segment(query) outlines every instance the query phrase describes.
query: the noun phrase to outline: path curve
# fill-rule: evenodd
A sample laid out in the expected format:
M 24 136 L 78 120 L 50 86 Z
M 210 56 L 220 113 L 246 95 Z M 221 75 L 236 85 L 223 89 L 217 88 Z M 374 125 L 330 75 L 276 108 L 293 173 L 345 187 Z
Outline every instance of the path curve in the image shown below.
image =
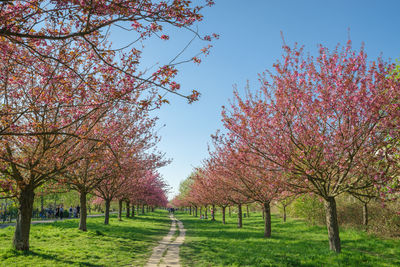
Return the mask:
M 178 220 L 171 214 L 170 218 L 172 221 L 170 230 L 168 234 L 160 241 L 158 246 L 153 249 L 153 253 L 149 259 L 145 267 L 176 267 L 180 266 L 179 253 L 179 246 L 183 244 L 186 230 L 185 230 L 182 222 Z M 176 225 L 178 225 L 179 231 L 179 236 L 174 239 L 173 238 L 176 231 Z

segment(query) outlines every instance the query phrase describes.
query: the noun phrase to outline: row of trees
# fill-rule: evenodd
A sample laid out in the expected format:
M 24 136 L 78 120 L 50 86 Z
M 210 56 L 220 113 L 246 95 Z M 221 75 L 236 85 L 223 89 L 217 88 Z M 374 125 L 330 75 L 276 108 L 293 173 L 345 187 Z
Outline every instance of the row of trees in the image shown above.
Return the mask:
M 372 199 L 391 201 L 399 197 L 399 155 L 400 81 L 396 75 L 395 65 L 380 58 L 370 63 L 363 48 L 358 51 L 353 50 L 349 41 L 345 47 L 338 47 L 332 51 L 320 45 L 318 56 L 314 57 L 305 54 L 302 47 L 296 45 L 292 48 L 285 45 L 282 60 L 274 64 L 275 71 L 268 71 L 260 75 L 261 88 L 256 91 L 246 90 L 246 96 L 241 96 L 236 89 L 230 108 L 223 108 L 222 115 L 226 134 L 217 133 L 213 138 L 213 148 L 204 163 L 185 184 L 191 185 L 175 199 L 175 204 L 181 206 L 220 205 L 224 214 L 226 205 L 238 205 L 240 216 L 242 203 L 257 202 L 262 205 L 265 213 L 265 237 L 271 237 L 270 203 L 274 201 L 288 202 L 293 197 L 303 194 L 312 194 L 321 198 L 325 204 L 330 249 L 338 253 L 341 249 L 335 199 L 342 194 L 351 194 L 364 203 L 364 223 L 368 223 L 367 204 Z
M 52 1 L 36 0 L 18 1 L 1 1 L 0 8 L 0 198 L 16 198 L 19 211 L 13 243 L 17 250 L 28 250 L 30 224 L 35 193 L 38 188 L 56 190 L 60 187 L 79 191 L 82 215 L 79 228 L 86 231 L 86 197 L 90 192 L 105 200 L 107 215 L 110 203 L 114 199 L 157 205 L 165 205 L 165 185 L 156 170 L 169 162 L 154 148 L 159 139 L 156 134 L 155 127 L 156 120 L 150 116 L 150 111 L 168 102 L 166 93 L 171 93 L 187 98 L 190 102 L 196 100 L 199 94 L 194 90 L 190 96 L 179 93 L 180 86 L 174 81 L 177 74 L 176 65 L 189 60 L 181 58 L 181 52 L 167 64 L 148 69 L 141 65 L 141 50 L 145 40 L 152 38 L 169 39 L 163 27 L 191 30 L 196 38 L 207 42 L 218 35 L 201 37 L 193 28 L 194 24 L 202 19 L 200 12 L 205 5 L 212 5 L 213 1 L 205 1 L 202 6 L 193 6 L 190 1 L 176 0 L 167 2 L 146 0 L 92 1 L 58 0 Z M 117 47 L 110 42 L 110 33 L 117 29 L 126 31 L 128 43 Z M 200 50 L 204 54 L 208 54 L 209 45 Z M 188 58 L 195 62 L 199 61 L 198 57 Z

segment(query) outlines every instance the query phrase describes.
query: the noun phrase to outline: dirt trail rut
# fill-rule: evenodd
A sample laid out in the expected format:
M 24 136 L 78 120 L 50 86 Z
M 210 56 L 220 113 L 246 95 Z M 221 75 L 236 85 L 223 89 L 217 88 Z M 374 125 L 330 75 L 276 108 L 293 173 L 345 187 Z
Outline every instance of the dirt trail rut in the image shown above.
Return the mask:
M 145 267 L 157 267 L 155 266 L 164 267 L 176 267 L 180 266 L 179 253 L 179 246 L 183 244 L 185 236 L 185 230 L 182 222 L 178 220 L 172 215 L 170 215 L 172 222 L 170 230 L 168 234 L 160 241 L 158 246 L 153 249 L 153 253 L 149 259 Z M 177 229 L 177 224 L 179 229 L 179 235 L 175 239 L 174 235 Z

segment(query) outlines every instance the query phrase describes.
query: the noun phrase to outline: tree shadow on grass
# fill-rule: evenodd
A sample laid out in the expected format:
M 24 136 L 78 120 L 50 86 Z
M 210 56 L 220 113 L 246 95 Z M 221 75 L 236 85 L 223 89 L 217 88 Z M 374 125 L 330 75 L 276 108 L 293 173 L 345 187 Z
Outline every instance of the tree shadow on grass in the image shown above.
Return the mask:
M 115 238 L 120 238 L 129 239 L 133 241 L 138 240 L 145 236 L 150 237 L 154 236 L 155 237 L 168 232 L 168 229 L 163 230 L 159 228 L 149 226 L 149 227 L 126 225 L 128 226 L 122 225 L 119 223 L 114 225 L 112 220 L 109 225 L 105 225 L 102 221 L 88 221 L 87 226 L 87 234 L 93 236 L 105 236 Z M 77 222 L 65 221 L 59 221 L 49 224 L 44 224 L 40 226 L 43 228 L 54 228 L 54 227 L 62 229 L 76 229 L 76 231 L 79 231 Z M 125 220 L 134 220 L 146 222 L 153 221 L 157 223 L 164 223 L 170 221 L 168 220 L 145 218 L 136 219 L 134 218 L 125 218 Z
M 376 266 L 385 262 L 391 266 L 400 264 L 400 241 L 378 239 L 359 232 L 341 230 L 342 246 L 342 253 L 338 254 L 329 251 L 328 237 L 324 226 L 310 226 L 301 221 L 290 220 L 285 223 L 275 217 L 272 218 L 272 238 L 263 238 L 263 222 L 261 217 L 244 222 L 244 228 L 237 229 L 232 217 L 229 223 L 225 225 L 218 223 L 195 219 L 182 216 L 182 220 L 187 230 L 187 239 L 182 248 L 181 256 L 187 265 L 206 266 L 326 266 Z
M 11 258 L 16 258 L 20 256 L 27 256 L 36 257 L 45 260 L 54 261 L 63 264 L 67 264 L 73 266 L 80 266 L 99 267 L 104 265 L 93 264 L 89 262 L 83 261 L 73 261 L 62 258 L 55 255 L 42 253 L 32 250 L 23 252 L 12 249 L 10 249 L 8 255 L 5 257 L 3 257 L 3 261 L 4 260 Z

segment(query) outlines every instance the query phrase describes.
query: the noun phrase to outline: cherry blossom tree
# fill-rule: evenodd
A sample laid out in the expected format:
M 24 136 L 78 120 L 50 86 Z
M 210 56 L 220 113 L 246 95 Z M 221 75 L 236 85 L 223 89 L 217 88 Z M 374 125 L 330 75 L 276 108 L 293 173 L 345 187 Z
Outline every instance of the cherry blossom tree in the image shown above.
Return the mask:
M 243 99 L 236 92 L 235 101 L 230 111 L 224 110 L 224 122 L 231 135 L 239 139 L 256 153 L 286 173 L 286 185 L 303 192 L 311 192 L 325 199 L 326 214 L 330 248 L 337 253 L 341 251 L 335 199 L 340 194 L 369 186 L 368 183 L 386 183 L 392 179 L 397 179 L 395 162 L 389 157 L 396 153 L 397 147 L 390 143 L 398 140 L 399 100 L 400 85 L 397 80 L 387 78 L 394 68 L 393 64 L 385 62 L 382 58 L 369 63 L 364 48 L 354 52 L 350 42 L 342 49 L 338 47 L 331 51 L 321 45 L 318 57 L 305 56 L 302 48 L 284 46 L 284 57 L 274 65 L 275 71 L 260 75 L 261 90 L 255 94 L 248 93 Z M 371 160 L 370 165 L 381 166 L 378 162 L 385 162 L 382 170 L 375 177 L 369 177 L 354 175 L 364 158 Z M 382 171 L 389 167 L 390 172 Z
M 262 205 L 265 215 L 265 226 L 264 237 L 271 237 L 271 210 L 270 206 L 272 201 L 279 199 L 281 195 L 286 189 L 285 185 L 282 180 L 282 172 L 276 169 L 268 161 L 256 154 L 251 152 L 247 145 L 242 143 L 237 139 L 227 138 L 222 136 L 214 135 L 214 143 L 215 151 L 211 154 L 214 158 L 214 164 L 226 169 L 229 174 L 221 178 L 230 189 L 244 196 L 248 199 L 259 203 Z
M 1 1 L 0 27 L 1 49 L 3 54 L 12 49 L 29 53 L 40 59 L 51 60 L 68 67 L 70 62 L 67 58 L 54 57 L 50 52 L 59 49 L 69 55 L 70 51 L 61 49 L 66 43 L 86 51 L 92 56 L 86 60 L 99 60 L 108 66 L 109 70 L 129 75 L 137 83 L 133 90 L 142 90 L 150 87 L 162 89 L 163 91 L 187 97 L 189 101 L 193 101 L 200 95 L 196 90 L 189 96 L 184 95 L 177 92 L 180 86 L 173 79 L 177 72 L 176 65 L 186 61 L 201 62 L 198 54 L 188 59 L 181 57 L 183 50 L 171 56 L 172 60 L 168 64 L 160 66 L 153 74 L 137 71 L 141 58 L 141 48 L 146 40 L 157 38 L 167 42 L 170 37 L 166 34 L 167 30 L 175 28 L 192 32 L 194 37 L 206 42 L 218 36 L 214 35 L 201 36 L 195 28 L 195 24 L 203 19 L 201 12 L 204 7 L 213 5 L 213 1 L 205 1 L 196 7 L 189 1 L 175 0 L 170 2 L 145 0 L 101 1 L 90 2 L 86 1 L 65 0 L 48 1 L 38 0 L 20 1 Z M 126 31 L 129 37 L 124 44 L 118 46 L 110 45 L 110 40 L 115 31 Z M 83 82 L 93 78 L 78 71 Z M 211 44 L 200 50 L 199 54 L 208 54 Z M 118 53 L 120 56 L 118 61 L 110 60 L 110 56 Z M 118 64 L 121 60 L 125 64 Z M 165 99 L 157 99 L 161 102 Z
M 157 107 L 168 101 L 165 94 L 160 94 L 158 89 L 185 97 L 190 101 L 195 101 L 199 94 L 196 90 L 189 96 L 178 93 L 180 86 L 174 81 L 177 74 L 176 65 L 183 61 L 179 52 L 168 64 L 159 66 L 154 72 L 141 71 L 141 51 L 137 49 L 142 46 L 144 40 L 156 37 L 166 40 L 170 38 L 163 33 L 163 23 L 169 27 L 186 29 L 193 32 L 196 38 L 209 42 L 218 35 L 202 37 L 190 27 L 202 19 L 200 12 L 203 6 L 191 6 L 189 1 L 157 2 L 147 0 L 137 1 L 98 1 L 91 3 L 83 1 L 33 1 L 2 1 L 0 19 L 0 55 L 1 59 L 0 74 L 0 95 L 2 104 L 0 110 L 0 139 L 3 149 L 0 153 L 1 185 L 3 191 L 19 200 L 20 210 L 14 240 L 14 247 L 19 250 L 28 250 L 31 212 L 35 188 L 59 176 L 68 168 L 85 158 L 84 154 L 72 152 L 90 151 L 104 140 L 91 140 L 92 147 L 86 143 L 94 125 L 108 112 L 115 109 L 115 102 L 121 101 L 145 108 L 149 106 Z M 116 47 L 110 44 L 110 33 L 116 27 L 137 33 L 131 43 L 124 47 Z M 208 54 L 210 45 L 201 50 L 201 54 Z M 197 63 L 201 60 L 196 56 L 188 60 Z M 206 1 L 205 4 L 212 5 L 212 1 Z M 55 162 L 46 160 L 51 157 Z

